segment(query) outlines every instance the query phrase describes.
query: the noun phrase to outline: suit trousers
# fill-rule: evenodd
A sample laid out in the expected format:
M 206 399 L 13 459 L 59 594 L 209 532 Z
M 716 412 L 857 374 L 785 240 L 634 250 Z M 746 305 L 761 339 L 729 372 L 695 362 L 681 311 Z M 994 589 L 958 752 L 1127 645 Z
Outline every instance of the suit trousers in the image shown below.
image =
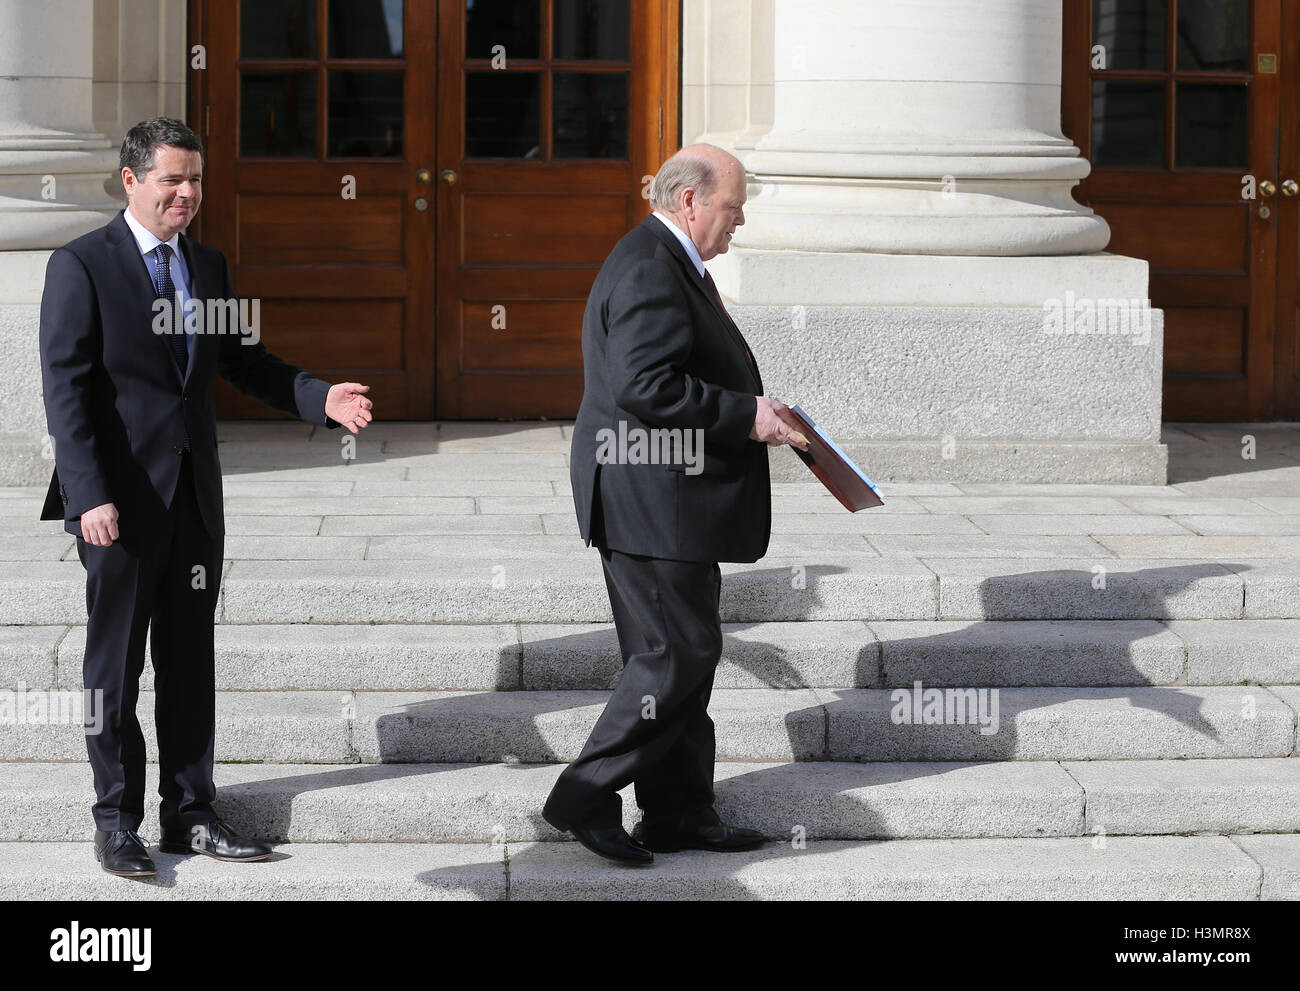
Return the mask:
M 84 689 L 102 693 L 102 732 L 85 735 L 97 799 L 92 811 L 96 825 L 101 830 L 138 829 L 143 821 L 146 758 L 144 737 L 136 712 L 147 631 L 155 675 L 155 719 L 159 761 L 160 823 L 165 832 L 181 832 L 212 819 L 215 712 L 214 618 L 223 561 L 223 537 L 212 537 L 203 525 L 196 497 L 191 457 L 187 451 L 172 504 L 147 537 L 99 547 L 77 539 L 78 554 L 87 572 L 87 642 L 83 665 Z
M 721 575 L 717 563 L 684 562 L 628 554 L 601 548 L 601 557 L 624 667 L 621 678 L 579 756 L 560 775 L 542 813 L 556 827 L 620 825 L 622 804 L 617 791 L 634 782 L 636 800 L 647 821 L 704 813 L 712 816 L 715 749 L 714 724 L 706 712 L 723 643 L 719 611 Z

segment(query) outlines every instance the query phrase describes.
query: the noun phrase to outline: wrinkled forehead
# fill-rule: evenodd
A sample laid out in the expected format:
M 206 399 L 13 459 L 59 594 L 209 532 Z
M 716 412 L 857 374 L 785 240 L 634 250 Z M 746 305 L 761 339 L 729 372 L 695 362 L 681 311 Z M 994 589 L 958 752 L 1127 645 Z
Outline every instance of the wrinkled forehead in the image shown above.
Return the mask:
M 717 190 L 731 203 L 744 203 L 747 197 L 747 184 L 744 168 L 733 165 L 719 176 Z

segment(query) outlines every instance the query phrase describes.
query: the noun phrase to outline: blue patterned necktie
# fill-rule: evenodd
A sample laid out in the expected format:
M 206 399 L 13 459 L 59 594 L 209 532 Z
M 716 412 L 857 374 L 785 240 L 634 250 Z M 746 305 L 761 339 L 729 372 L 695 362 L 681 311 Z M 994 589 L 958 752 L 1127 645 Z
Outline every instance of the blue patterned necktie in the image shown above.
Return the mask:
M 176 292 L 170 270 L 170 261 L 172 250 L 167 244 L 160 244 L 154 251 L 156 261 L 154 282 L 158 297 L 165 299 L 172 303 L 176 303 Z M 188 362 L 188 354 L 183 322 L 183 315 L 178 304 L 172 322 L 171 348 L 178 368 L 184 377 Z
M 154 282 L 158 297 L 169 300 L 175 307 L 172 323 L 171 346 L 175 361 L 182 377 L 184 377 L 188 363 L 187 339 L 184 333 L 183 318 L 170 270 L 170 258 L 173 250 L 166 244 L 159 244 L 154 251 L 156 261 Z M 188 430 L 186 428 L 184 450 L 188 452 L 191 448 Z

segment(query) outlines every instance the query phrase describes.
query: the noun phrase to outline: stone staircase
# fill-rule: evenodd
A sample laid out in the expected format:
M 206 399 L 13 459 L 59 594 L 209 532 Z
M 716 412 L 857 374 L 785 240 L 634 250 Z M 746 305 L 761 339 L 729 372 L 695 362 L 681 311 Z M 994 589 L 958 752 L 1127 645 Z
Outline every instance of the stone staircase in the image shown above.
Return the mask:
M 710 709 L 718 731 L 717 805 L 724 818 L 762 829 L 773 841 L 748 854 L 662 854 L 648 871 L 600 861 L 541 820 L 540 807 L 563 762 L 576 756 L 621 669 L 598 559 L 575 535 L 563 425 L 378 424 L 360 438 L 355 462 L 341 461 L 338 435 L 297 424 L 228 424 L 223 429 L 228 531 L 217 640 L 219 810 L 237 827 L 281 844 L 273 861 L 243 866 L 159 854 L 155 881 L 132 882 L 100 873 L 88 845 L 93 792 L 79 724 L 0 725 L 0 898 L 550 898 L 1130 898 L 1239 899 L 1300 898 L 1300 431 L 1280 424 L 1253 428 L 1268 439 L 1248 471 L 1232 460 L 1243 427 L 1203 425 L 1167 429 L 1176 484 L 1166 487 L 882 482 L 887 506 L 852 516 L 797 471 L 773 485 L 774 537 L 768 557 L 754 565 L 723 565 L 726 645 Z M 9 488 L 0 500 L 0 687 L 79 690 L 85 584 L 72 539 L 37 521 L 41 492 Z M 916 683 L 973 702 L 963 721 L 911 721 Z M 139 710 L 153 760 L 151 673 L 147 669 Z M 623 800 L 629 830 L 638 816 L 629 788 Z M 157 839 L 151 799 L 142 835 Z

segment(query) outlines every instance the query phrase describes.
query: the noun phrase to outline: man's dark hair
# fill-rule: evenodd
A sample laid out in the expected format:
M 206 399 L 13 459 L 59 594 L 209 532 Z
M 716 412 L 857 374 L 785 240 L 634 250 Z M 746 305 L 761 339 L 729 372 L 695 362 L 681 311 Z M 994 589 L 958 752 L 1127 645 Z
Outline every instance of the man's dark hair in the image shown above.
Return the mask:
M 181 121 L 165 117 L 156 117 L 140 122 L 129 130 L 120 150 L 120 168 L 131 168 L 137 179 L 142 179 L 155 165 L 155 153 L 159 146 L 172 146 L 203 154 L 203 146 L 198 136 Z

